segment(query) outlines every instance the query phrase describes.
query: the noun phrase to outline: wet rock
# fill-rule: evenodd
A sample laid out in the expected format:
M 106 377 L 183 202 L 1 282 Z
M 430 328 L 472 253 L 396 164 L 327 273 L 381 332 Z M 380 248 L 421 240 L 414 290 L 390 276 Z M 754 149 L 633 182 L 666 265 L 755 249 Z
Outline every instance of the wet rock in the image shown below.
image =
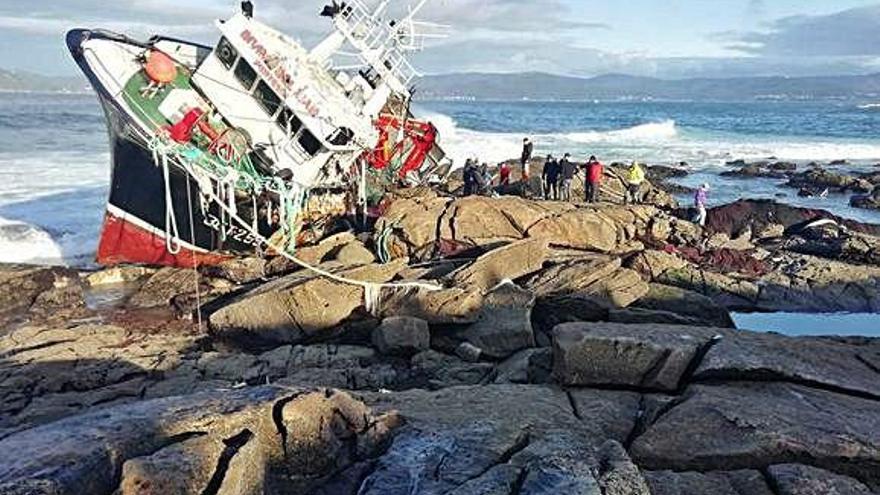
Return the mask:
M 787 170 L 774 168 L 760 164 L 748 164 L 736 170 L 723 172 L 719 175 L 723 177 L 736 178 L 761 178 L 782 179 L 788 177 Z
M 128 306 L 136 308 L 170 307 L 175 296 L 196 290 L 197 284 L 200 290 L 208 291 L 209 287 L 201 278 L 197 272 L 191 269 L 183 269 L 168 267 L 161 269 L 149 278 L 128 300 Z
M 870 194 L 854 195 L 850 201 L 850 205 L 857 208 L 870 209 L 876 210 L 880 208 L 880 187 L 875 186 L 874 191 Z
M 714 343 L 717 330 L 657 325 L 626 325 L 603 323 L 562 324 L 554 330 L 553 341 L 554 363 L 554 375 L 562 384 L 585 386 L 609 386 L 630 387 L 649 390 L 674 391 L 679 389 L 694 362 L 701 358 L 708 346 Z
M 692 472 L 652 471 L 644 471 L 644 476 L 647 481 L 653 495 L 704 495 L 708 494 L 719 495 L 773 495 L 774 493 L 767 485 L 761 472 L 756 470 L 741 470 L 739 471 L 715 471 L 706 473 Z
M 430 334 L 428 323 L 421 319 L 409 317 L 391 317 L 383 320 L 381 324 L 373 331 L 372 340 L 374 347 L 382 354 L 391 355 L 410 356 L 430 348 Z
M 457 337 L 480 349 L 481 355 L 493 359 L 503 359 L 522 349 L 535 346 L 535 339 L 531 324 L 531 315 L 535 302 L 535 295 L 512 284 L 504 284 L 486 295 L 475 323 L 456 333 Z
M 95 287 L 136 282 L 146 277 L 155 273 L 157 269 L 142 266 L 126 265 L 120 265 L 118 266 L 104 268 L 88 274 L 85 278 L 86 283 L 91 287 Z
M 668 469 L 704 471 L 756 468 L 770 464 L 806 463 L 852 477 L 874 488 L 880 483 L 880 421 L 877 402 L 796 385 L 776 383 L 729 383 L 722 386 L 691 386 L 682 401 L 662 415 L 632 444 L 631 455 L 642 468 L 654 470 Z
M 850 477 L 837 474 L 818 468 L 796 464 L 770 466 L 767 470 L 769 476 L 773 481 L 779 494 L 784 495 L 869 495 L 876 493 L 859 481 Z
M 85 306 L 82 283 L 76 270 L 60 267 L 47 267 L 23 265 L 0 264 L 0 323 L 14 319 L 25 319 L 31 316 L 47 317 L 56 311 L 71 311 Z
M 450 277 L 454 285 L 460 287 L 473 287 L 484 291 L 488 291 L 503 281 L 517 279 L 535 272 L 541 269 L 548 255 L 547 242 L 544 238 L 534 238 L 515 242 L 501 248 L 493 250 L 477 259 L 474 263 L 453 273 Z
M 214 335 L 235 340 L 244 344 L 256 343 L 295 344 L 303 341 L 327 338 L 333 335 L 333 330 L 364 307 L 364 289 L 358 286 L 344 284 L 322 277 L 305 277 L 300 274 L 292 274 L 261 286 L 238 297 L 210 315 L 211 329 Z M 374 283 L 389 282 L 405 265 L 405 260 L 397 260 L 387 265 L 371 265 L 338 271 L 339 275 L 355 280 Z
M 864 193 L 872 191 L 873 185 L 866 180 L 842 174 L 832 172 L 819 168 L 815 168 L 793 175 L 786 186 L 796 188 L 808 188 L 816 190 L 830 189 L 835 192 L 859 192 Z

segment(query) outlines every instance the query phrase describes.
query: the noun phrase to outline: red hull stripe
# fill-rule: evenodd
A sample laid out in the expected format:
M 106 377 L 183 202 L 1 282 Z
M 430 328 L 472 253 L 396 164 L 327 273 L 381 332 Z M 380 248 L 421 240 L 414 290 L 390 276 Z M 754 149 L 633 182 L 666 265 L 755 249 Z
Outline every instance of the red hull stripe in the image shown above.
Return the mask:
M 103 228 L 97 253 L 97 262 L 102 265 L 108 266 L 131 263 L 179 267 L 184 268 L 190 268 L 201 265 L 215 265 L 231 257 L 214 253 L 196 252 L 183 246 L 177 255 L 167 252 L 166 243 L 164 237 L 127 221 L 108 212 L 105 216 Z

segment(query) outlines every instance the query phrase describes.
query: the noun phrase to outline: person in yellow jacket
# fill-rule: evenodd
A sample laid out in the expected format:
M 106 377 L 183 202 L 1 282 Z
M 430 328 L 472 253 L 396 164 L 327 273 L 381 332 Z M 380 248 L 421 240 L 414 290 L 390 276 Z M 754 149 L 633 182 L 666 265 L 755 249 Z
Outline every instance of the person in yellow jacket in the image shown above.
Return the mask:
M 633 161 L 626 174 L 626 190 L 624 196 L 624 204 L 637 204 L 641 202 L 641 187 L 645 180 L 645 172 L 638 162 Z

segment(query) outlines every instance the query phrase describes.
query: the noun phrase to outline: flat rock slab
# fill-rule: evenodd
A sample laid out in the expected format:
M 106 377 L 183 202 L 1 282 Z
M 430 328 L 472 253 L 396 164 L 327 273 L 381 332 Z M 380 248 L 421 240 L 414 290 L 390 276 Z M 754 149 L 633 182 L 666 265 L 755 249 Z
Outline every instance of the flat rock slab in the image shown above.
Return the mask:
M 852 477 L 876 489 L 880 484 L 880 402 L 795 385 L 779 383 L 743 383 L 718 386 L 692 386 L 680 402 L 658 418 L 634 442 L 630 452 L 637 463 L 644 468 L 656 470 L 670 469 L 703 471 L 760 468 L 773 464 L 806 463 Z
M 557 326 L 553 331 L 554 375 L 562 384 L 577 386 L 609 386 L 632 387 L 649 390 L 674 391 L 679 388 L 686 373 L 701 356 L 704 351 L 718 333 L 715 329 L 662 325 L 626 325 L 606 323 L 570 323 Z
M 514 280 L 533 273 L 541 269 L 545 260 L 549 254 L 547 241 L 543 239 L 524 239 L 491 251 L 480 257 L 473 263 L 453 273 L 450 277 L 454 285 L 460 287 L 471 287 L 486 291 L 491 289 L 504 280 Z
M 256 342 L 283 344 L 296 344 L 308 339 L 320 339 L 323 333 L 331 330 L 350 318 L 355 311 L 364 307 L 364 289 L 359 286 L 341 283 L 324 277 L 293 274 L 262 286 L 239 297 L 210 315 L 211 329 L 215 335 L 245 343 Z M 343 269 L 336 274 L 346 278 L 363 282 L 382 283 L 390 281 L 405 265 L 405 260 L 397 260 L 386 265 L 369 265 L 352 269 Z
M 794 464 L 772 466 L 767 469 L 768 475 L 773 481 L 779 495 L 871 495 L 876 493 L 862 483 L 855 479 L 810 466 Z
M 880 369 L 873 366 L 870 362 L 880 362 L 880 340 L 863 339 L 847 340 L 828 338 L 796 338 L 779 335 L 741 331 L 729 334 L 709 351 L 693 376 L 697 380 L 765 380 L 790 381 L 833 389 L 880 399 Z
M 593 452 L 608 440 L 623 440 L 634 425 L 639 401 L 639 394 L 608 391 L 582 391 L 575 400 L 585 413 L 578 418 L 566 393 L 553 387 L 518 385 L 489 385 L 480 387 L 456 387 L 434 392 L 415 390 L 391 395 L 371 394 L 363 399 L 377 410 L 397 409 L 406 422 L 387 453 L 379 458 L 373 471 L 352 492 L 375 494 L 420 493 L 510 493 L 514 486 L 522 486 L 521 493 L 550 494 L 574 493 L 601 494 L 595 474 L 599 472 L 599 462 Z
M 766 482 L 761 472 L 756 470 L 742 470 L 740 471 L 720 471 L 704 473 L 694 472 L 652 471 L 645 471 L 643 474 L 650 487 L 652 495 L 775 495 Z

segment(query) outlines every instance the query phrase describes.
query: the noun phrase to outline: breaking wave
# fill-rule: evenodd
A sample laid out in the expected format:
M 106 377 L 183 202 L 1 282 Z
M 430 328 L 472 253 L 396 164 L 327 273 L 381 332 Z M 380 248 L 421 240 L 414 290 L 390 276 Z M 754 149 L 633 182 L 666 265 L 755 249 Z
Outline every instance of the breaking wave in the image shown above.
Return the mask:
M 852 139 L 814 138 L 739 134 L 731 132 L 708 131 L 697 128 L 681 128 L 674 119 L 637 125 L 632 127 L 605 131 L 590 130 L 571 132 L 531 134 L 538 154 L 570 152 L 578 159 L 594 154 L 606 161 L 621 161 L 638 160 L 650 163 L 676 164 L 686 162 L 699 169 L 723 166 L 725 162 L 737 159 L 755 160 L 770 159 L 801 161 L 828 161 L 841 159 L 869 162 L 880 160 L 880 145 L 875 141 Z M 468 158 L 477 158 L 492 164 L 520 156 L 522 137 L 528 134 L 521 132 L 485 132 L 462 127 L 456 120 L 446 115 L 428 112 L 420 116 L 433 121 L 440 131 L 440 143 L 458 166 Z
M 603 132 L 593 131 L 562 134 L 561 138 L 577 143 L 592 143 L 625 140 L 640 140 L 651 141 L 662 140 L 674 138 L 679 134 L 674 119 L 661 122 L 653 123 L 648 123 L 624 129 Z

